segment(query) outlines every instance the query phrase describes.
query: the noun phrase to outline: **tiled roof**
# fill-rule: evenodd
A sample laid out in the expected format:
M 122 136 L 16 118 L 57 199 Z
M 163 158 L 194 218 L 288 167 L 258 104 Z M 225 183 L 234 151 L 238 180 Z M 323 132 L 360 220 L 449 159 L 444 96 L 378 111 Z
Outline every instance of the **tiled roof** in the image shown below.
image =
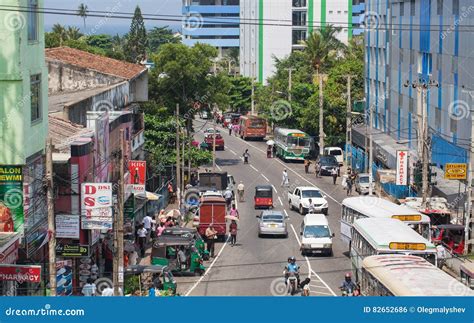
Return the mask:
M 49 128 L 49 135 L 52 140 L 53 145 L 55 151 L 64 152 L 68 152 L 70 145 L 75 139 L 85 135 L 93 131 L 82 126 L 60 118 L 50 115 L 48 116 Z
M 132 79 L 143 72 L 147 68 L 144 66 L 106 57 L 67 47 L 59 47 L 55 48 L 50 48 L 45 50 L 46 59 L 58 60 L 73 65 L 97 71 L 106 74 L 120 77 L 128 80 Z

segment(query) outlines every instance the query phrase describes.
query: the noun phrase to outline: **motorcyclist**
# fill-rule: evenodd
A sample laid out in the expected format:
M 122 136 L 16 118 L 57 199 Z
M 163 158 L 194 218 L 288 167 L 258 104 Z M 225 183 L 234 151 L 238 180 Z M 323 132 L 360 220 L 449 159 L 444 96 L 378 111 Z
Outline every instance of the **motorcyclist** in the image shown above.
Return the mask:
M 340 287 L 340 288 L 343 293 L 343 295 L 348 295 L 346 294 L 352 293 L 354 294 L 358 288 L 356 284 L 352 281 L 351 277 L 351 273 L 346 273 L 345 275 L 345 279 Z
M 297 279 L 297 286 L 299 286 L 300 282 L 299 271 L 299 267 L 296 263 L 296 260 L 294 256 L 288 258 L 288 264 L 286 265 L 284 273 L 285 273 L 285 284 L 286 284 L 290 275 L 292 272 Z
M 244 162 L 244 164 L 248 164 L 248 160 L 250 156 L 249 152 L 248 154 L 248 150 L 247 148 L 243 154 Z

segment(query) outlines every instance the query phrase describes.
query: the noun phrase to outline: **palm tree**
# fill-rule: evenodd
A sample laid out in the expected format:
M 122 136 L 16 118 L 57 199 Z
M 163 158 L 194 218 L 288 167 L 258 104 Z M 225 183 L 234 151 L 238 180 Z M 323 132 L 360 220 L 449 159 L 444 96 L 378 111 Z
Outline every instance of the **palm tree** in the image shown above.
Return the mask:
M 58 24 L 54 24 L 52 28 L 52 33 L 53 33 L 58 36 L 59 42 L 59 46 L 63 46 L 62 45 L 66 37 L 66 31 L 65 27 L 60 24 L 56 23 Z
M 87 5 L 86 5 L 83 3 L 81 3 L 78 8 L 77 13 L 79 16 L 83 18 L 84 26 L 84 33 L 86 30 L 86 19 L 88 15 L 89 10 L 88 9 Z
M 66 35 L 67 40 L 77 40 L 84 35 L 81 33 L 79 28 L 69 26 L 65 32 L 65 37 Z

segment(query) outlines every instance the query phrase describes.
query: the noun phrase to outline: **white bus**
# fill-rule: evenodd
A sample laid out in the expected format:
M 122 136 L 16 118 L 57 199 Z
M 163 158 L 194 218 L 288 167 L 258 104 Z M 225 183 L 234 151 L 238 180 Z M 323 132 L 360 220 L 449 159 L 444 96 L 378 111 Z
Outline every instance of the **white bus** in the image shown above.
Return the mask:
M 350 255 L 352 266 L 352 270 L 356 279 L 360 277 L 362 268 L 362 263 L 365 258 L 369 256 L 383 254 L 405 254 L 416 255 L 424 258 L 436 266 L 437 262 L 437 250 L 434 244 L 420 235 L 400 220 L 387 218 L 364 218 L 355 221 L 352 228 L 352 238 L 350 251 Z
M 391 218 L 398 219 L 408 224 L 426 239 L 431 241 L 431 236 L 430 217 L 405 206 L 398 205 L 387 200 L 381 198 L 370 196 L 361 196 L 357 197 L 352 197 L 344 199 L 342 203 L 341 226 L 341 240 L 347 244 L 350 248 L 351 232 L 352 226 L 355 220 L 362 218 Z
M 474 292 L 451 276 L 422 258 L 416 256 L 402 255 L 381 255 L 377 256 L 370 256 L 364 259 L 361 277 L 359 282 L 361 289 L 361 294 L 365 296 L 474 296 Z

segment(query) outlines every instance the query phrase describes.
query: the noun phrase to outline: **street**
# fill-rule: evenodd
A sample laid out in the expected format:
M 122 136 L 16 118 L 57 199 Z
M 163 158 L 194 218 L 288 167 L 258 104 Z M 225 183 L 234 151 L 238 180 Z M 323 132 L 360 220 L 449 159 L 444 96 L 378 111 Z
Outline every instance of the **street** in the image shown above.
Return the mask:
M 310 289 L 313 296 L 336 296 L 345 272 L 350 271 L 350 262 L 347 256 L 347 249 L 339 239 L 340 202 L 345 198 L 346 193 L 342 190 L 339 177 L 337 186 L 333 186 L 331 177 L 315 178 L 315 174 L 305 174 L 303 163 L 285 163 L 276 158 L 268 159 L 266 155 L 266 142 L 246 141 L 234 136 L 229 136 L 225 129 L 220 128 L 226 144 L 225 151 L 216 152 L 217 170 L 223 170 L 233 175 L 237 183 L 242 180 L 245 186 L 244 202 L 237 204 L 240 215 L 239 229 L 237 237 L 237 245 L 233 247 L 226 243 L 215 244 L 217 257 L 206 264 L 207 268 L 205 275 L 196 280 L 190 277 L 177 277 L 178 287 L 181 294 L 192 296 L 250 296 L 285 295 L 286 291 L 282 277 L 284 268 L 289 256 L 295 256 L 301 268 L 301 278 L 311 277 Z M 287 194 L 288 189 L 280 186 L 282 173 L 285 168 L 289 172 L 290 186 L 318 186 L 327 197 L 329 204 L 329 212 L 328 219 L 331 229 L 335 234 L 333 241 L 333 257 L 315 255 L 303 258 L 299 249 L 299 229 L 304 216 L 288 208 Z M 274 189 L 273 199 L 275 210 L 281 210 L 288 214 L 288 238 L 272 237 L 259 238 L 257 232 L 257 222 L 256 215 L 262 211 L 254 209 L 253 201 L 255 185 L 271 184 Z M 250 157 L 248 165 L 244 165 L 241 156 L 245 149 L 249 149 Z M 204 121 L 198 119 L 195 123 L 196 130 L 209 128 Z M 203 131 L 196 133 L 195 139 L 199 141 L 203 139 Z

